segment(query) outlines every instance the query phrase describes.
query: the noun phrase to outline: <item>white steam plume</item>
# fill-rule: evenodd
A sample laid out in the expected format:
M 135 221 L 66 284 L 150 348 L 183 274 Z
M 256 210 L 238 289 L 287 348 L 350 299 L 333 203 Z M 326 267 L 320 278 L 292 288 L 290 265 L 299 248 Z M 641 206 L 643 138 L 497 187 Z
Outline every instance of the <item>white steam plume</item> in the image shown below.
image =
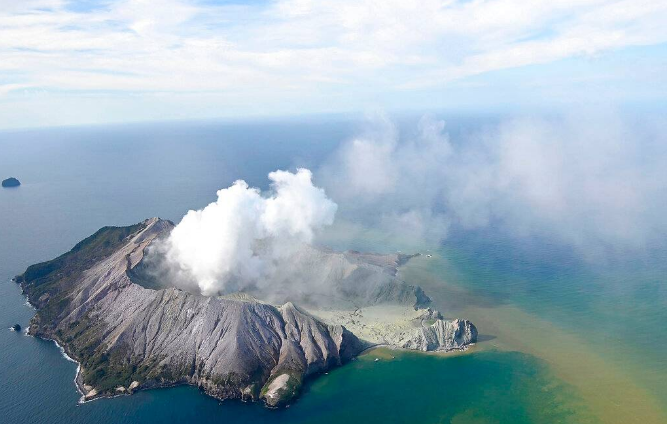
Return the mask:
M 445 209 L 447 178 L 447 168 L 454 154 L 448 136 L 444 131 L 444 122 L 425 117 L 419 121 L 416 137 L 401 138 L 398 129 L 386 116 L 375 116 L 361 134 L 342 144 L 334 156 L 320 169 L 320 176 L 328 192 L 341 206 L 347 220 L 365 227 L 377 228 L 381 235 L 395 241 L 398 245 L 435 244 L 445 238 L 451 223 L 451 216 Z
M 312 242 L 315 231 L 332 224 L 338 206 L 328 198 L 323 190 L 313 185 L 311 171 L 299 168 L 295 174 L 285 171 L 271 172 L 268 176 L 271 182 L 272 194 L 263 197 L 258 189 L 249 187 L 245 181 L 236 181 L 233 186 L 217 191 L 218 200 L 199 210 L 191 210 L 186 214 L 161 247 L 169 264 L 176 267 L 182 281 L 186 279 L 195 282 L 203 294 L 207 295 L 238 290 L 260 283 L 271 274 L 275 261 L 285 257 L 300 244 Z
M 450 139 L 443 122 L 427 116 L 421 119 L 415 132 L 405 137 L 385 116 L 374 120 L 365 132 L 343 144 L 335 156 L 321 171 L 320 177 L 329 194 L 341 207 L 340 213 L 345 220 L 375 227 L 390 240 L 402 240 L 409 237 L 431 245 L 443 240 L 453 225 L 469 228 L 483 227 L 492 224 L 516 235 L 548 237 L 587 251 L 622 251 L 643 249 L 649 241 L 667 235 L 667 223 L 663 215 L 667 204 L 667 127 L 664 120 L 644 118 L 638 121 L 623 115 L 610 114 L 599 116 L 581 114 L 548 119 L 542 118 L 513 119 Z

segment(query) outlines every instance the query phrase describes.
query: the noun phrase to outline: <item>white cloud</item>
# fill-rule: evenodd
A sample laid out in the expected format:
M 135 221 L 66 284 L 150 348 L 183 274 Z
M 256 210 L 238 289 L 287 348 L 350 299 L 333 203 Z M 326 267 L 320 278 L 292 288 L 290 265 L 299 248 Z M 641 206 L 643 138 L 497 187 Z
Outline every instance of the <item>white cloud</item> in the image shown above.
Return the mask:
M 629 46 L 657 44 L 667 42 L 667 5 L 664 1 L 592 0 L 535 1 L 503 0 L 444 1 L 426 0 L 418 3 L 395 0 L 345 0 L 331 1 L 279 0 L 257 5 L 216 4 L 182 0 L 121 0 L 87 11 L 73 11 L 77 1 L 53 0 L 1 1 L 0 5 L 0 73 L 5 94 L 38 88 L 56 93 L 85 91 L 138 93 L 161 92 L 186 93 L 200 92 L 219 93 L 232 102 L 234 97 L 298 99 L 308 97 L 334 98 L 343 91 L 352 101 L 362 91 L 377 95 L 422 87 L 439 87 L 472 75 L 534 64 L 543 64 L 578 55 L 593 55 Z

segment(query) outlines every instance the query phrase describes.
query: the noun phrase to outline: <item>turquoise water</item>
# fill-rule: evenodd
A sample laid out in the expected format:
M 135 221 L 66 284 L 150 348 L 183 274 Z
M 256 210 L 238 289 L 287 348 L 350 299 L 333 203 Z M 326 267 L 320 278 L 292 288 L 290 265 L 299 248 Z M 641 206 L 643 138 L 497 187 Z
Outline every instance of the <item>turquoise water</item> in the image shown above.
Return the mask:
M 667 247 L 663 245 L 648 246 L 645 252 L 633 255 L 609 256 L 598 261 L 583 259 L 574 251 L 536 239 L 529 243 L 488 229 L 480 234 L 462 233 L 451 236 L 441 252 L 449 263 L 435 272 L 474 293 L 481 293 L 495 302 L 514 305 L 555 323 L 564 330 L 574 334 L 596 348 L 598 353 L 617 367 L 635 366 L 636 381 L 661 400 L 663 407 L 667 404 L 667 328 L 664 324 L 667 320 Z
M 26 327 L 33 312 L 10 279 L 30 264 L 57 256 L 103 225 L 130 225 L 153 215 L 175 220 L 188 210 L 210 203 L 216 190 L 241 177 L 256 186 L 266 187 L 266 174 L 274 169 L 306 166 L 315 169 L 343 139 L 355 133 L 357 124 L 352 122 L 273 122 L 275 123 L 146 125 L 11 132 L 0 132 L 0 174 L 18 177 L 24 184 L 17 190 L 0 190 L 0 327 L 6 328 L 17 322 Z M 257 404 L 216 401 L 189 387 L 140 392 L 135 395 L 79 405 L 73 379 L 77 365 L 64 359 L 55 344 L 0 329 L 0 421 L 16 423 L 141 422 L 225 421 L 285 422 L 566 423 L 596 421 L 585 390 L 569 380 L 555 359 L 567 358 L 570 347 L 562 345 L 557 358 L 507 343 L 496 349 L 495 344 L 506 339 L 507 328 L 479 328 L 485 338 L 475 351 L 457 356 L 420 355 L 374 352 L 309 384 L 299 401 L 286 410 L 270 411 Z M 665 382 L 666 331 L 665 250 L 656 247 L 652 257 L 599 267 L 584 262 L 573 252 L 543 241 L 512 239 L 491 231 L 453 234 L 441 251 L 444 260 L 426 266 L 437 285 L 440 278 L 455 285 L 472 309 L 463 308 L 460 299 L 439 298 L 446 314 L 492 314 L 509 307 L 557 325 L 559 331 L 575 336 L 611 362 L 604 367 L 623 367 L 635 376 L 633 381 L 667 404 Z M 582 332 L 581 322 L 591 330 Z

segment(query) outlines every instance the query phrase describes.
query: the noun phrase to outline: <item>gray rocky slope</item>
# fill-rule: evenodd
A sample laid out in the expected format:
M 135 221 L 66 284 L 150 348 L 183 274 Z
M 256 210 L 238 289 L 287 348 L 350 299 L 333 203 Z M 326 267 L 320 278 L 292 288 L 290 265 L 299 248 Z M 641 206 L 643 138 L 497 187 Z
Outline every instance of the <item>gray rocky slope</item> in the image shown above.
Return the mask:
M 20 276 L 16 277 L 37 312 L 30 325 L 29 334 L 56 340 L 81 366 L 76 383 L 87 399 L 131 392 L 138 389 L 183 384 L 195 385 L 216 398 L 262 399 L 270 406 L 285 404 L 297 395 L 304 379 L 345 363 L 363 350 L 365 344 L 341 325 L 325 324 L 288 301 L 279 307 L 257 301 L 249 296 L 206 297 L 174 288 L 145 287 L 135 282 L 147 248 L 157 238 L 167 235 L 174 226 L 170 221 L 153 218 L 131 227 L 106 227 L 77 245 L 69 252 L 51 261 L 31 266 Z M 337 253 L 318 249 L 305 250 L 298 262 L 304 264 L 302 279 L 320 282 L 314 287 L 327 287 L 334 281 L 335 293 L 322 291 L 324 299 L 342 299 L 370 305 L 385 302 L 397 302 L 417 307 L 429 300 L 420 288 L 403 283 L 396 278 L 396 268 L 405 257 L 394 255 L 369 255 L 356 252 Z M 416 329 L 412 336 L 403 341 L 402 347 L 421 350 L 444 350 L 463 347 L 476 341 L 477 331 L 469 321 L 445 321 L 438 319 L 431 325 Z M 307 295 L 298 300 L 308 301 Z
M 129 391 L 134 389 L 181 384 L 194 384 L 216 398 L 263 398 L 270 406 L 287 402 L 296 395 L 304 378 L 312 374 L 325 371 L 350 359 L 363 348 L 354 335 L 340 325 L 325 325 L 288 302 L 279 308 L 259 302 L 199 296 L 173 288 L 158 290 L 147 289 L 132 282 L 126 273 L 142 260 L 145 247 L 156 237 L 171 229 L 172 223 L 154 218 L 144 222 L 120 240 L 113 228 L 109 230 L 112 240 L 97 241 L 95 237 L 82 247 L 78 245 L 59 262 L 35 265 L 17 278 L 38 312 L 31 323 L 30 334 L 57 340 L 70 356 L 82 363 L 77 382 L 87 398 Z M 105 257 L 104 250 L 109 243 L 113 245 Z M 279 384 L 270 384 L 280 377 Z
M 421 288 L 407 283 L 397 277 L 397 269 L 403 262 L 408 260 L 411 256 L 396 254 L 371 254 L 352 251 L 338 252 L 323 248 L 318 248 L 308 245 L 304 245 L 290 256 L 289 261 L 290 266 L 277 268 L 268 284 L 259 288 L 253 293 L 255 297 L 279 303 L 291 300 L 310 307 L 361 307 L 387 303 L 407 305 L 416 308 L 424 307 L 431 301 Z

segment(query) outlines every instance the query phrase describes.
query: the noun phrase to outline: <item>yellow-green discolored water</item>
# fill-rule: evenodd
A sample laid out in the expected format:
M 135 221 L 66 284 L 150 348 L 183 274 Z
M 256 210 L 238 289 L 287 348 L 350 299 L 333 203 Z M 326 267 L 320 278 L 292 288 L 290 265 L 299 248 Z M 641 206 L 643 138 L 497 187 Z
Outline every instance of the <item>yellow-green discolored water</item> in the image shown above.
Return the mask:
M 633 423 L 667 423 L 666 410 L 655 390 L 659 384 L 665 385 L 665 370 L 642 361 L 642 352 L 627 345 L 616 345 L 617 341 L 612 339 L 606 344 L 588 340 L 591 332 L 607 331 L 596 324 L 597 317 L 581 318 L 579 326 L 547 320 L 508 301 L 498 301 L 487 298 L 481 289 L 476 292 L 448 280 L 463 277 L 452 269 L 453 265 L 440 252 L 429 258 L 422 256 L 408 263 L 401 271 L 406 280 L 420 284 L 433 298 L 435 307 L 445 312 L 448 317 L 460 317 L 472 320 L 480 330 L 482 340 L 474 349 L 473 354 L 490 350 L 521 352 L 538 358 L 547 364 L 555 382 L 559 380 L 569 386 L 574 396 L 580 399 L 577 405 L 572 405 L 573 416 L 566 422 L 598 422 L 614 424 Z M 626 339 L 626 343 L 632 345 L 631 341 Z

